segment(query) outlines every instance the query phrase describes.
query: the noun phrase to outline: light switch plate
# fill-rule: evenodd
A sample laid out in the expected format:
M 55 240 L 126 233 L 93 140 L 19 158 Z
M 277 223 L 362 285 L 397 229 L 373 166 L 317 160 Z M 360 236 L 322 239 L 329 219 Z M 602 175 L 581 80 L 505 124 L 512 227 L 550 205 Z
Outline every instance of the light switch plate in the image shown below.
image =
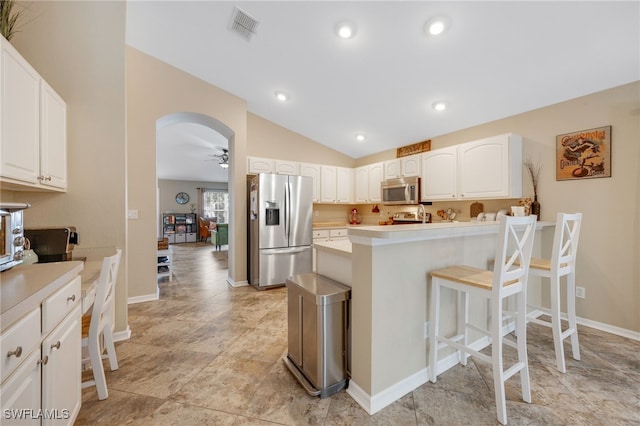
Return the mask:
M 132 210 L 128 210 L 128 219 L 137 219 L 139 218 L 138 214 L 138 210 L 136 209 Z

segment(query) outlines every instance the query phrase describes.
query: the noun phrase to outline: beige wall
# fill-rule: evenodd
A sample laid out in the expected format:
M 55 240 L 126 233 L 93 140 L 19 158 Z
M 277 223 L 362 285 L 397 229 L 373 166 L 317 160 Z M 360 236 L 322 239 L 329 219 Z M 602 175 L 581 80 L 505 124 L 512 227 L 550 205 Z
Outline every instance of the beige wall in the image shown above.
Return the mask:
M 261 117 L 248 113 L 247 117 L 247 151 L 250 156 L 288 160 L 318 164 L 322 164 L 349 167 L 355 167 L 355 159 L 318 143 L 299 134 L 282 127 Z
M 16 201 L 28 201 L 33 207 L 25 212 L 25 220 L 28 226 L 76 226 L 80 239 L 80 247 L 116 246 L 125 249 L 116 289 L 116 331 L 124 331 L 127 327 L 126 301 L 127 297 L 126 217 L 125 122 L 124 50 L 125 2 L 107 2 L 29 1 L 24 3 L 27 7 L 20 30 L 11 41 L 14 46 L 60 95 L 67 103 L 68 159 L 68 191 L 64 193 L 17 192 L 10 196 Z
M 137 266 L 129 272 L 129 297 L 142 297 L 155 294 L 157 286 L 154 255 L 156 248 L 157 222 L 156 131 L 156 121 L 167 115 L 180 112 L 198 113 L 214 118 L 231 129 L 234 134 L 229 145 L 231 162 L 229 170 L 230 184 L 234 189 L 231 193 L 231 215 L 235 220 L 230 221 L 230 248 L 229 275 L 234 282 L 246 281 L 246 229 L 243 225 L 246 212 L 245 194 L 247 123 L 246 102 L 135 49 L 126 47 L 127 67 L 127 109 L 128 162 L 127 171 L 129 178 L 128 192 L 129 208 L 139 210 L 139 219 L 130 222 L 129 237 L 132 264 Z

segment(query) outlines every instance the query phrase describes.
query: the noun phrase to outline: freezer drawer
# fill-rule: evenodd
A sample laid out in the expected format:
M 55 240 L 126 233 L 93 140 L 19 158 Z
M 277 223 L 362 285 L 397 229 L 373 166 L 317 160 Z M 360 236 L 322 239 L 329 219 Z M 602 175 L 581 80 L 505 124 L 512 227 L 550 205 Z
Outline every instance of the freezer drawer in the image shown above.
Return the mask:
M 257 282 L 255 282 L 255 276 L 250 277 L 253 285 L 260 289 L 268 287 L 285 285 L 286 281 L 290 276 L 312 272 L 312 246 L 304 246 L 298 247 L 279 249 L 264 249 L 259 251 L 259 277 Z

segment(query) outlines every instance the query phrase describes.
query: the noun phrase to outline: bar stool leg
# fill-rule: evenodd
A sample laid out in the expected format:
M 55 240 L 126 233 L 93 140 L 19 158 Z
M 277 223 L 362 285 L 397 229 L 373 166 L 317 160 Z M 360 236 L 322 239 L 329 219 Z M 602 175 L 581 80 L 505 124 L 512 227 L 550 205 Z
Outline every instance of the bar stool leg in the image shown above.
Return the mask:
M 556 357 L 557 369 L 563 373 L 566 373 L 566 369 L 564 357 L 563 341 L 562 337 L 560 305 L 560 278 L 558 277 L 550 276 L 551 304 L 551 325 L 554 343 L 554 348 Z
M 432 281 L 430 308 L 430 312 L 431 318 L 429 324 L 429 336 L 430 340 L 429 357 L 430 368 L 429 370 L 430 380 L 432 383 L 436 383 L 437 377 L 437 362 L 438 348 L 439 316 L 440 310 L 439 308 L 440 288 L 437 282 L 438 278 L 433 278 Z
M 531 401 L 531 395 L 530 378 L 528 366 L 527 344 L 526 335 L 526 326 L 527 322 L 526 313 L 526 296 L 523 292 L 517 295 L 517 307 L 516 328 L 518 360 L 521 365 L 520 373 L 522 396 L 523 400 L 529 404 Z
M 504 372 L 502 338 L 501 321 L 500 321 L 502 309 L 502 300 L 498 300 L 497 303 L 492 303 L 491 326 L 491 345 L 492 367 L 497 415 L 499 422 L 504 425 L 507 421 Z
M 468 297 L 466 292 L 462 291 L 457 291 L 457 335 L 462 337 L 462 343 L 466 348 L 468 345 L 468 337 L 466 323 L 467 325 L 468 313 Z M 458 350 L 458 359 L 461 364 L 465 366 L 467 365 L 468 353 L 462 350 Z
M 569 325 L 571 332 L 571 337 L 572 355 L 575 360 L 580 360 L 580 353 L 577 329 L 577 325 L 575 301 L 575 274 L 570 272 L 567 276 L 567 312 Z

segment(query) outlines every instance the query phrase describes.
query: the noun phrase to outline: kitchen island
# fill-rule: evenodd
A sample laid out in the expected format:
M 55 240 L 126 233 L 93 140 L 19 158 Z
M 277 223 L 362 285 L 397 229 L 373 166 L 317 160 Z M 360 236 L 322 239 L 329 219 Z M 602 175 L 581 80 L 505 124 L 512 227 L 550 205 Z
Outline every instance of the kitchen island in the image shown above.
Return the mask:
M 375 413 L 428 381 L 428 342 L 425 333 L 428 310 L 429 271 L 450 265 L 462 263 L 483 268 L 490 268 L 495 253 L 498 222 L 482 222 L 441 223 L 387 226 L 362 226 L 349 229 L 350 253 L 346 244 L 316 244 L 318 252 L 318 273 L 352 286 L 351 325 L 351 379 L 348 392 L 370 415 Z M 540 256 L 544 247 L 551 247 L 554 222 L 538 222 L 533 256 Z M 455 298 L 453 294 L 442 294 L 442 325 L 446 333 L 447 323 L 455 324 Z M 471 305 L 470 320 L 484 326 L 486 307 Z M 457 356 L 442 357 L 437 367 L 439 371 L 444 371 L 457 363 Z M 539 283 L 530 279 L 530 296 L 534 304 L 540 299 Z M 345 264 L 349 260 L 351 269 L 350 282 L 346 282 Z

